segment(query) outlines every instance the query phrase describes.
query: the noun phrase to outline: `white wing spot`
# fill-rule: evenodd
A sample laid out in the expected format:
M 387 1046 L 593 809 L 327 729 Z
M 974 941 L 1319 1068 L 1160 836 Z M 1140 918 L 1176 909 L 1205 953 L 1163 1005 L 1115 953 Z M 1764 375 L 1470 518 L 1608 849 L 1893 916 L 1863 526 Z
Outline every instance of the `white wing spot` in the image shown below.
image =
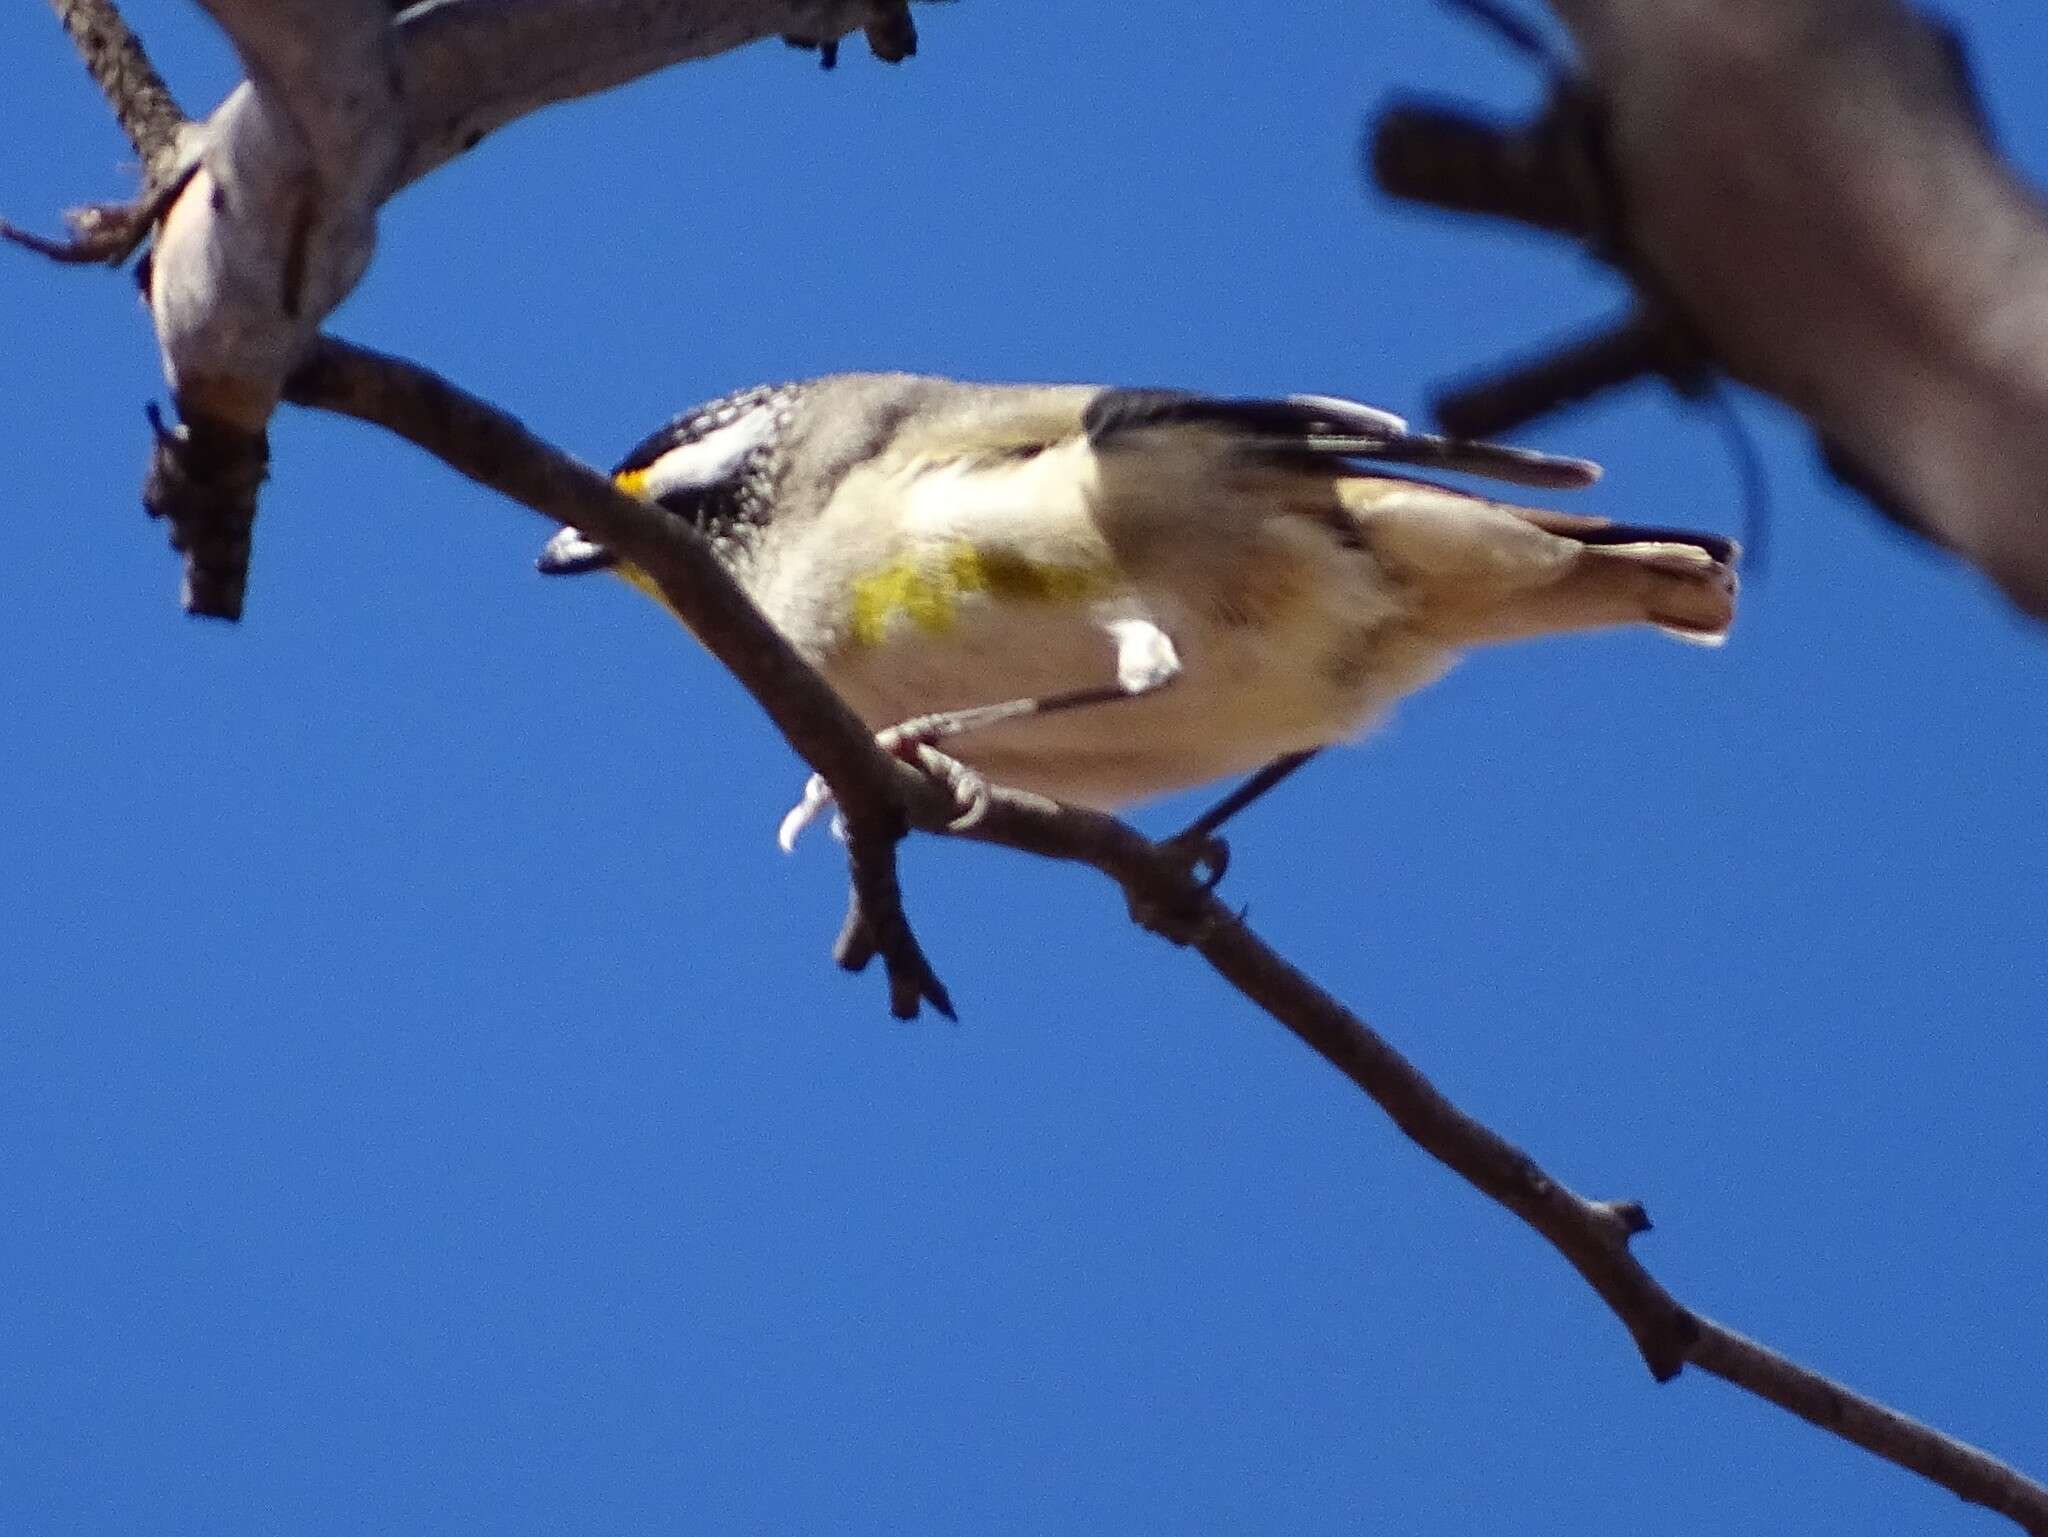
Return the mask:
M 1170 683 L 1183 669 L 1171 637 L 1147 619 L 1126 619 L 1112 622 L 1107 627 L 1118 646 L 1117 674 L 1120 687 L 1133 696 L 1154 692 Z

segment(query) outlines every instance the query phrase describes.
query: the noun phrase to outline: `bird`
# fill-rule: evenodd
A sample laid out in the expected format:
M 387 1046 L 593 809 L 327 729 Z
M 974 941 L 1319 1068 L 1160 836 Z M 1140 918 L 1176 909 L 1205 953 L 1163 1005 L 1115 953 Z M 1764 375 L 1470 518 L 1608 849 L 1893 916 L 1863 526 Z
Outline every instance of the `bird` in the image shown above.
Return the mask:
M 938 743 L 975 777 L 1100 811 L 1241 774 L 1253 776 L 1186 831 L 1201 838 L 1322 748 L 1364 734 L 1397 700 L 1439 679 L 1468 647 L 1644 623 L 1694 643 L 1720 644 L 1734 622 L 1739 547 L 1727 537 L 1512 505 L 1435 481 L 1440 472 L 1562 490 L 1589 485 L 1601 472 L 1591 461 L 1414 431 L 1400 415 L 1329 395 L 1240 398 L 1173 389 L 979 383 L 901 373 L 846 373 L 745 389 L 678 415 L 625 454 L 613 482 L 695 528 L 779 632 L 892 747 Z M 567 527 L 546 543 L 536 566 L 549 576 L 611 570 L 661 600 L 651 579 L 606 547 Z M 784 827 L 784 845 L 823 800 L 814 788 Z

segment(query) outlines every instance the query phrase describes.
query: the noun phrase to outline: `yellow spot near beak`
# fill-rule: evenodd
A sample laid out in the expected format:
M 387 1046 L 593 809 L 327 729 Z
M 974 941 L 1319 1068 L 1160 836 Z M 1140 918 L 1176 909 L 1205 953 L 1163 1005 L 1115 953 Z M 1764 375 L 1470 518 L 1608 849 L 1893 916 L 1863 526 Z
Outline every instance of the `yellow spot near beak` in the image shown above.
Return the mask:
M 668 606 L 664 595 L 645 571 L 628 561 L 620 560 L 614 568 L 615 574 L 663 606 Z M 619 472 L 613 476 L 615 487 L 628 494 L 645 500 L 648 480 L 647 471 L 638 469 Z

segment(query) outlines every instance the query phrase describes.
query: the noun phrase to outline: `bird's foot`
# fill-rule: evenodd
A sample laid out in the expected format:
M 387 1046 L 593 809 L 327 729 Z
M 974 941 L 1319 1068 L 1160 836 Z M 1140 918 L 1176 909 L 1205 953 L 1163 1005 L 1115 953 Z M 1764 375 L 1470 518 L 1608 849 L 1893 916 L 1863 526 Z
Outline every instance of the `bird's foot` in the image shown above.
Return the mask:
M 932 729 L 923 719 L 884 730 L 875 737 L 878 746 L 924 773 L 948 790 L 958 811 L 946 824 L 949 831 L 962 832 L 972 828 L 986 814 L 991 799 L 988 783 L 978 772 L 932 745 Z M 785 853 L 791 852 L 802 833 L 833 800 L 833 792 L 822 775 L 812 774 L 798 803 L 785 815 L 778 830 L 778 844 Z

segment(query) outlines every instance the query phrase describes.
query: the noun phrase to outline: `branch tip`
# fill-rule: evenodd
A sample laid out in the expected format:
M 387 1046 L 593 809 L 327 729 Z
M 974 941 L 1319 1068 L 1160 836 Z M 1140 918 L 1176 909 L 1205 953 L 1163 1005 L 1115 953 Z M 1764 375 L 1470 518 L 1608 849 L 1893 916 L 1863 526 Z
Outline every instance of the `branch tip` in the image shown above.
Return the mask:
M 862 30 L 872 55 L 885 63 L 900 63 L 915 55 L 918 47 L 918 35 L 906 0 L 875 0 L 869 19 Z
M 926 956 L 905 913 L 897 873 L 896 852 L 910 825 L 899 812 L 879 821 L 876 811 L 846 812 L 851 901 L 848 915 L 833 954 L 841 968 L 859 973 L 875 958 L 881 959 L 888 981 L 891 1015 L 900 1020 L 916 1019 L 924 1002 L 952 1022 L 958 1018 L 949 993 Z
M 891 1016 L 906 1021 L 917 1018 L 922 1003 L 928 1003 L 949 1022 L 958 1023 L 958 1015 L 947 988 L 932 969 L 916 939 L 905 924 L 895 955 L 882 957 L 888 979 Z M 833 948 L 833 960 L 843 971 L 860 974 L 882 953 L 865 916 L 858 890 L 851 895 L 847 917 Z
M 1624 1244 L 1631 1238 L 1653 1230 L 1653 1224 L 1644 1206 L 1638 1201 L 1594 1203 L 1595 1207 L 1618 1230 Z
M 107 204 L 68 210 L 64 217 L 72 232 L 68 239 L 47 238 L 0 219 L 0 239 L 58 263 L 70 265 L 118 265 L 140 244 L 140 237 L 118 229 L 111 215 L 128 209 L 129 205 Z
M 142 496 L 145 511 L 169 524 L 171 546 L 185 558 L 180 605 L 193 616 L 236 621 L 242 613 L 258 492 L 268 472 L 268 436 L 194 414 L 180 423 L 166 423 L 154 401 L 144 408 L 155 440 Z
M 0 220 L 0 238 L 63 264 L 119 266 L 140 248 L 199 167 L 195 156 L 165 177 L 160 184 L 149 186 L 133 201 L 94 203 L 65 211 L 64 220 L 70 232 L 69 240 L 52 240 Z
M 883 62 L 896 65 L 916 55 L 918 49 L 918 36 L 907 0 L 871 0 L 867 19 L 860 28 L 872 56 Z M 821 70 L 830 71 L 837 67 L 841 42 L 839 37 L 815 37 L 803 34 L 782 34 L 782 41 L 792 48 L 818 52 Z

